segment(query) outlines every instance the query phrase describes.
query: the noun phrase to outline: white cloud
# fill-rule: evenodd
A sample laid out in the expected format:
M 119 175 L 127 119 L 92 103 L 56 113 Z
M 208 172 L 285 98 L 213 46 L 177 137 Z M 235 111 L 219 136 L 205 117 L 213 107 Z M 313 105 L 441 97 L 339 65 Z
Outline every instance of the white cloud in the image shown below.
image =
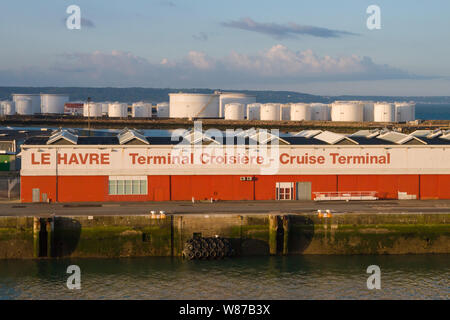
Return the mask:
M 208 57 L 205 53 L 196 51 L 190 51 L 187 56 L 187 60 L 190 64 L 196 68 L 203 70 L 211 69 L 215 67 L 214 62 L 211 58 Z
M 348 81 L 394 79 L 419 79 L 424 77 L 416 76 L 391 66 L 374 63 L 371 58 L 352 55 L 337 57 L 318 55 L 311 50 L 293 51 L 282 45 L 276 45 L 268 49 L 251 55 L 243 54 L 233 51 L 225 57 L 213 58 L 203 52 L 191 51 L 183 58 L 175 60 L 165 58 L 158 62 L 126 52 L 115 50 L 109 53 L 97 51 L 90 53 L 74 53 L 61 55 L 50 68 L 29 68 L 18 70 L 0 70 L 0 85 L 53 85 L 102 86 L 187 87 L 220 87 L 246 85 L 271 84 L 275 86 L 314 81 Z

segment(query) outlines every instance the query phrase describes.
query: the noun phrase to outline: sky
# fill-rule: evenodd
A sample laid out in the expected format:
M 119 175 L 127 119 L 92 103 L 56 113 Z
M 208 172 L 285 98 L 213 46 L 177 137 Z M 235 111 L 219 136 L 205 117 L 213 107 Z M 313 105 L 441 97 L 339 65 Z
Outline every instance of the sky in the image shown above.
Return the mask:
M 285 90 L 324 95 L 410 95 L 417 96 L 450 95 L 450 0 L 421 1 L 415 0 L 378 1 L 352 0 L 304 0 L 230 0 L 226 1 L 208 0 L 45 0 L 36 1 L 10 0 L 0 2 L 0 86 L 60 86 L 197 88 L 265 90 Z M 78 5 L 81 11 L 81 29 L 67 29 L 66 21 L 70 15 L 66 11 L 70 5 Z M 380 29 L 370 30 L 366 25 L 371 14 L 366 12 L 369 5 L 377 5 L 380 9 Z

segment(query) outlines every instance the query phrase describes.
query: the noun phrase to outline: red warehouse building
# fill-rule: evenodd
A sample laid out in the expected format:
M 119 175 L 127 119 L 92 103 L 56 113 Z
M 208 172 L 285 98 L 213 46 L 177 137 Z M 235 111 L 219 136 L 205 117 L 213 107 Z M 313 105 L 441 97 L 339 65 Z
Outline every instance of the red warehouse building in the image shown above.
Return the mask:
M 244 131 L 230 136 L 216 137 L 200 132 L 190 132 L 178 137 L 148 137 L 137 131 L 125 129 L 115 136 L 79 136 L 73 130 L 60 130 L 48 137 L 32 137 L 22 145 L 21 202 L 148 201 L 188 200 L 301 200 L 340 197 L 344 196 L 385 199 L 450 199 L 450 132 L 418 130 L 410 135 L 384 130 L 360 131 L 351 135 L 344 135 L 318 130 L 309 130 L 280 137 L 252 130 Z

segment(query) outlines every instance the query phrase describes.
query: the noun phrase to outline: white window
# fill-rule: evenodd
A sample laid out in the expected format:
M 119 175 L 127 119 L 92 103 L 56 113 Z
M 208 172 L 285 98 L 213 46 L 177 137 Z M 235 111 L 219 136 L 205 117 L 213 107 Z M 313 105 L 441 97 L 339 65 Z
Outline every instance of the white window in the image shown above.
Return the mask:
M 294 184 L 290 182 L 277 182 L 276 185 L 276 199 L 279 200 L 292 200 L 293 198 L 294 188 Z
M 147 176 L 109 176 L 109 195 L 147 195 Z

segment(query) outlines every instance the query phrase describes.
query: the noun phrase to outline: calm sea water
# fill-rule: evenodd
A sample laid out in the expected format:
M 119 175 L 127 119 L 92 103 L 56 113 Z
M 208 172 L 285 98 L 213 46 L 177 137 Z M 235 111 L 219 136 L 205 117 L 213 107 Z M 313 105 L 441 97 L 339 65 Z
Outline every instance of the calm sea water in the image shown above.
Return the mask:
M 416 119 L 431 120 L 450 120 L 450 105 L 448 104 L 418 104 L 420 103 L 416 104 Z
M 219 261 L 186 261 L 176 258 L 80 259 L 73 260 L 9 261 L 0 261 L 0 299 L 449 299 L 450 289 L 450 255 L 406 255 L 402 256 L 307 256 L 238 258 Z M 70 264 L 77 264 L 81 269 L 81 290 L 69 290 L 66 286 L 67 277 L 66 270 Z M 368 266 L 375 264 L 381 268 L 381 290 L 368 290 L 366 285 L 367 277 L 366 270 Z

